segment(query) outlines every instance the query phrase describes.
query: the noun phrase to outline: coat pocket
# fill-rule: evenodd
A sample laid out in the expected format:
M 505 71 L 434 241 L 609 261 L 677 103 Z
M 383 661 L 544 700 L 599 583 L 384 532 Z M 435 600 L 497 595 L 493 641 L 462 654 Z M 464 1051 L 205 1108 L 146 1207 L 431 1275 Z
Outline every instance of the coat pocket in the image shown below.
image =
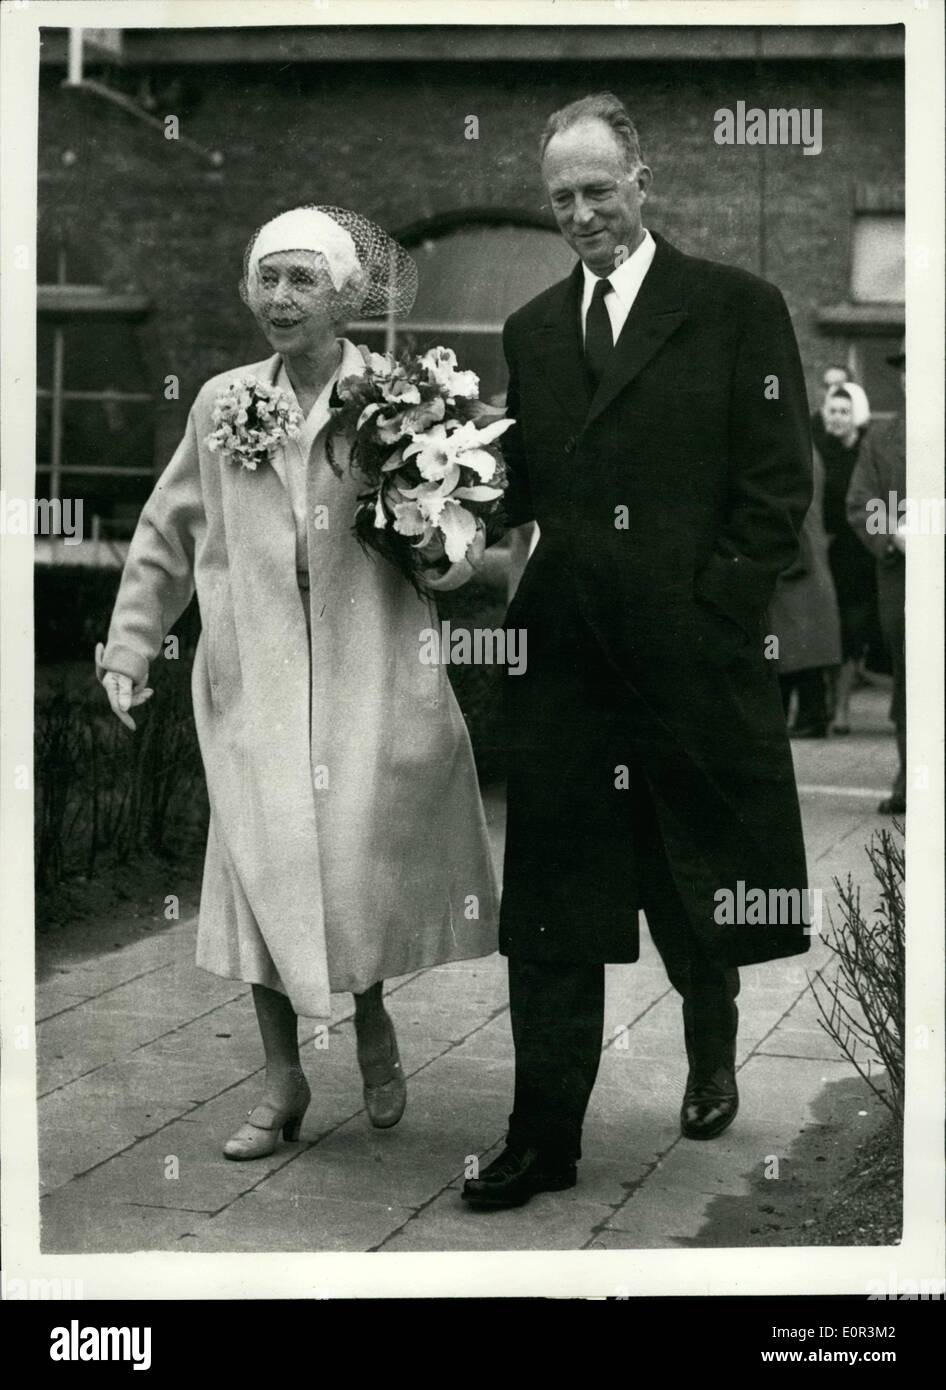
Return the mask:
M 750 641 L 744 629 L 720 609 L 703 599 L 695 598 L 695 604 L 699 619 L 699 656 L 709 665 L 715 667 L 725 667 L 745 657 L 750 651 Z
M 206 665 L 211 689 L 215 697 L 219 687 L 219 681 L 218 666 L 216 656 L 216 644 L 215 640 L 216 624 L 211 620 L 204 632 Z
M 232 620 L 226 624 L 227 615 L 232 615 L 232 608 L 227 608 L 230 598 L 228 587 L 225 582 L 214 587 L 205 617 L 202 613 L 203 634 L 208 677 L 215 704 L 219 701 L 223 683 L 227 676 L 226 643 L 227 634 L 222 631 L 225 625 L 231 629 L 230 641 L 235 640 Z

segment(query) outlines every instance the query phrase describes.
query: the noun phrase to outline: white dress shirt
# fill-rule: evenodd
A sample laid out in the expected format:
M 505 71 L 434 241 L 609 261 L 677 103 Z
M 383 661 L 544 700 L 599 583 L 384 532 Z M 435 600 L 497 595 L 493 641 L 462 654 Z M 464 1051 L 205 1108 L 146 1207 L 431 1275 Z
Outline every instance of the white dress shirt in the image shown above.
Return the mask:
M 616 342 L 651 264 L 656 250 L 656 243 L 648 230 L 644 228 L 644 237 L 640 244 L 624 262 L 607 276 L 613 288 L 613 292 L 607 294 L 604 302 L 611 322 L 613 342 Z M 600 278 L 583 263 L 584 285 L 581 308 L 582 341 L 584 342 L 587 315 L 595 288 Z

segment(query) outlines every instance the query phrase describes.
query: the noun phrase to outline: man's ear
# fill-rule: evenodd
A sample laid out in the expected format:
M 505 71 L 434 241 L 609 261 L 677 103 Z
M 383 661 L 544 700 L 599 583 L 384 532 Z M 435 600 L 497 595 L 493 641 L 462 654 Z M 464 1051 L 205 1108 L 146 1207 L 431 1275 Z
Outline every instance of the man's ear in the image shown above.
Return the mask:
M 637 185 L 642 203 L 646 200 L 653 182 L 653 176 L 652 172 L 648 166 L 643 165 L 638 170 L 634 176 L 634 180 Z

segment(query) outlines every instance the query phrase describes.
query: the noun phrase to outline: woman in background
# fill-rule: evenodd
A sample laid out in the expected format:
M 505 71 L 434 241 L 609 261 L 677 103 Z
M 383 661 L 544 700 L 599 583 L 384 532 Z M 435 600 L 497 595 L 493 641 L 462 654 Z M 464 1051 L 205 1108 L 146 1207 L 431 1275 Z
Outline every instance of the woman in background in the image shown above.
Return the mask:
M 868 399 L 862 388 L 853 382 L 829 389 L 823 408 L 824 433 L 815 439 L 824 473 L 823 527 L 829 538 L 828 560 L 841 620 L 841 663 L 834 685 L 832 734 L 847 735 L 850 730 L 850 699 L 865 654 L 876 634 L 876 581 L 870 557 L 854 536 L 846 518 L 846 495 L 870 416 Z

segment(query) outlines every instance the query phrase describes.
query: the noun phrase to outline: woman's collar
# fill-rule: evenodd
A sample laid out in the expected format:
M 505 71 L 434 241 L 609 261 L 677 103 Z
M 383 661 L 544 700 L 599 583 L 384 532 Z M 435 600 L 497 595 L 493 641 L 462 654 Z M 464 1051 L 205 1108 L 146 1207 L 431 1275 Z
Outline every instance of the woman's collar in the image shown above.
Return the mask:
M 332 379 L 339 380 L 352 375 L 364 375 L 366 368 L 364 359 L 359 349 L 348 338 L 339 338 L 342 350 L 340 360 Z M 270 385 L 275 385 L 285 364 L 281 353 L 275 353 L 267 362 L 267 377 Z
M 335 409 L 339 408 L 343 403 L 338 391 L 338 383 L 347 377 L 364 375 L 367 367 L 360 351 L 350 340 L 343 338 L 339 340 L 342 346 L 342 354 L 338 369 L 332 381 L 332 387 L 330 395 L 330 408 Z

